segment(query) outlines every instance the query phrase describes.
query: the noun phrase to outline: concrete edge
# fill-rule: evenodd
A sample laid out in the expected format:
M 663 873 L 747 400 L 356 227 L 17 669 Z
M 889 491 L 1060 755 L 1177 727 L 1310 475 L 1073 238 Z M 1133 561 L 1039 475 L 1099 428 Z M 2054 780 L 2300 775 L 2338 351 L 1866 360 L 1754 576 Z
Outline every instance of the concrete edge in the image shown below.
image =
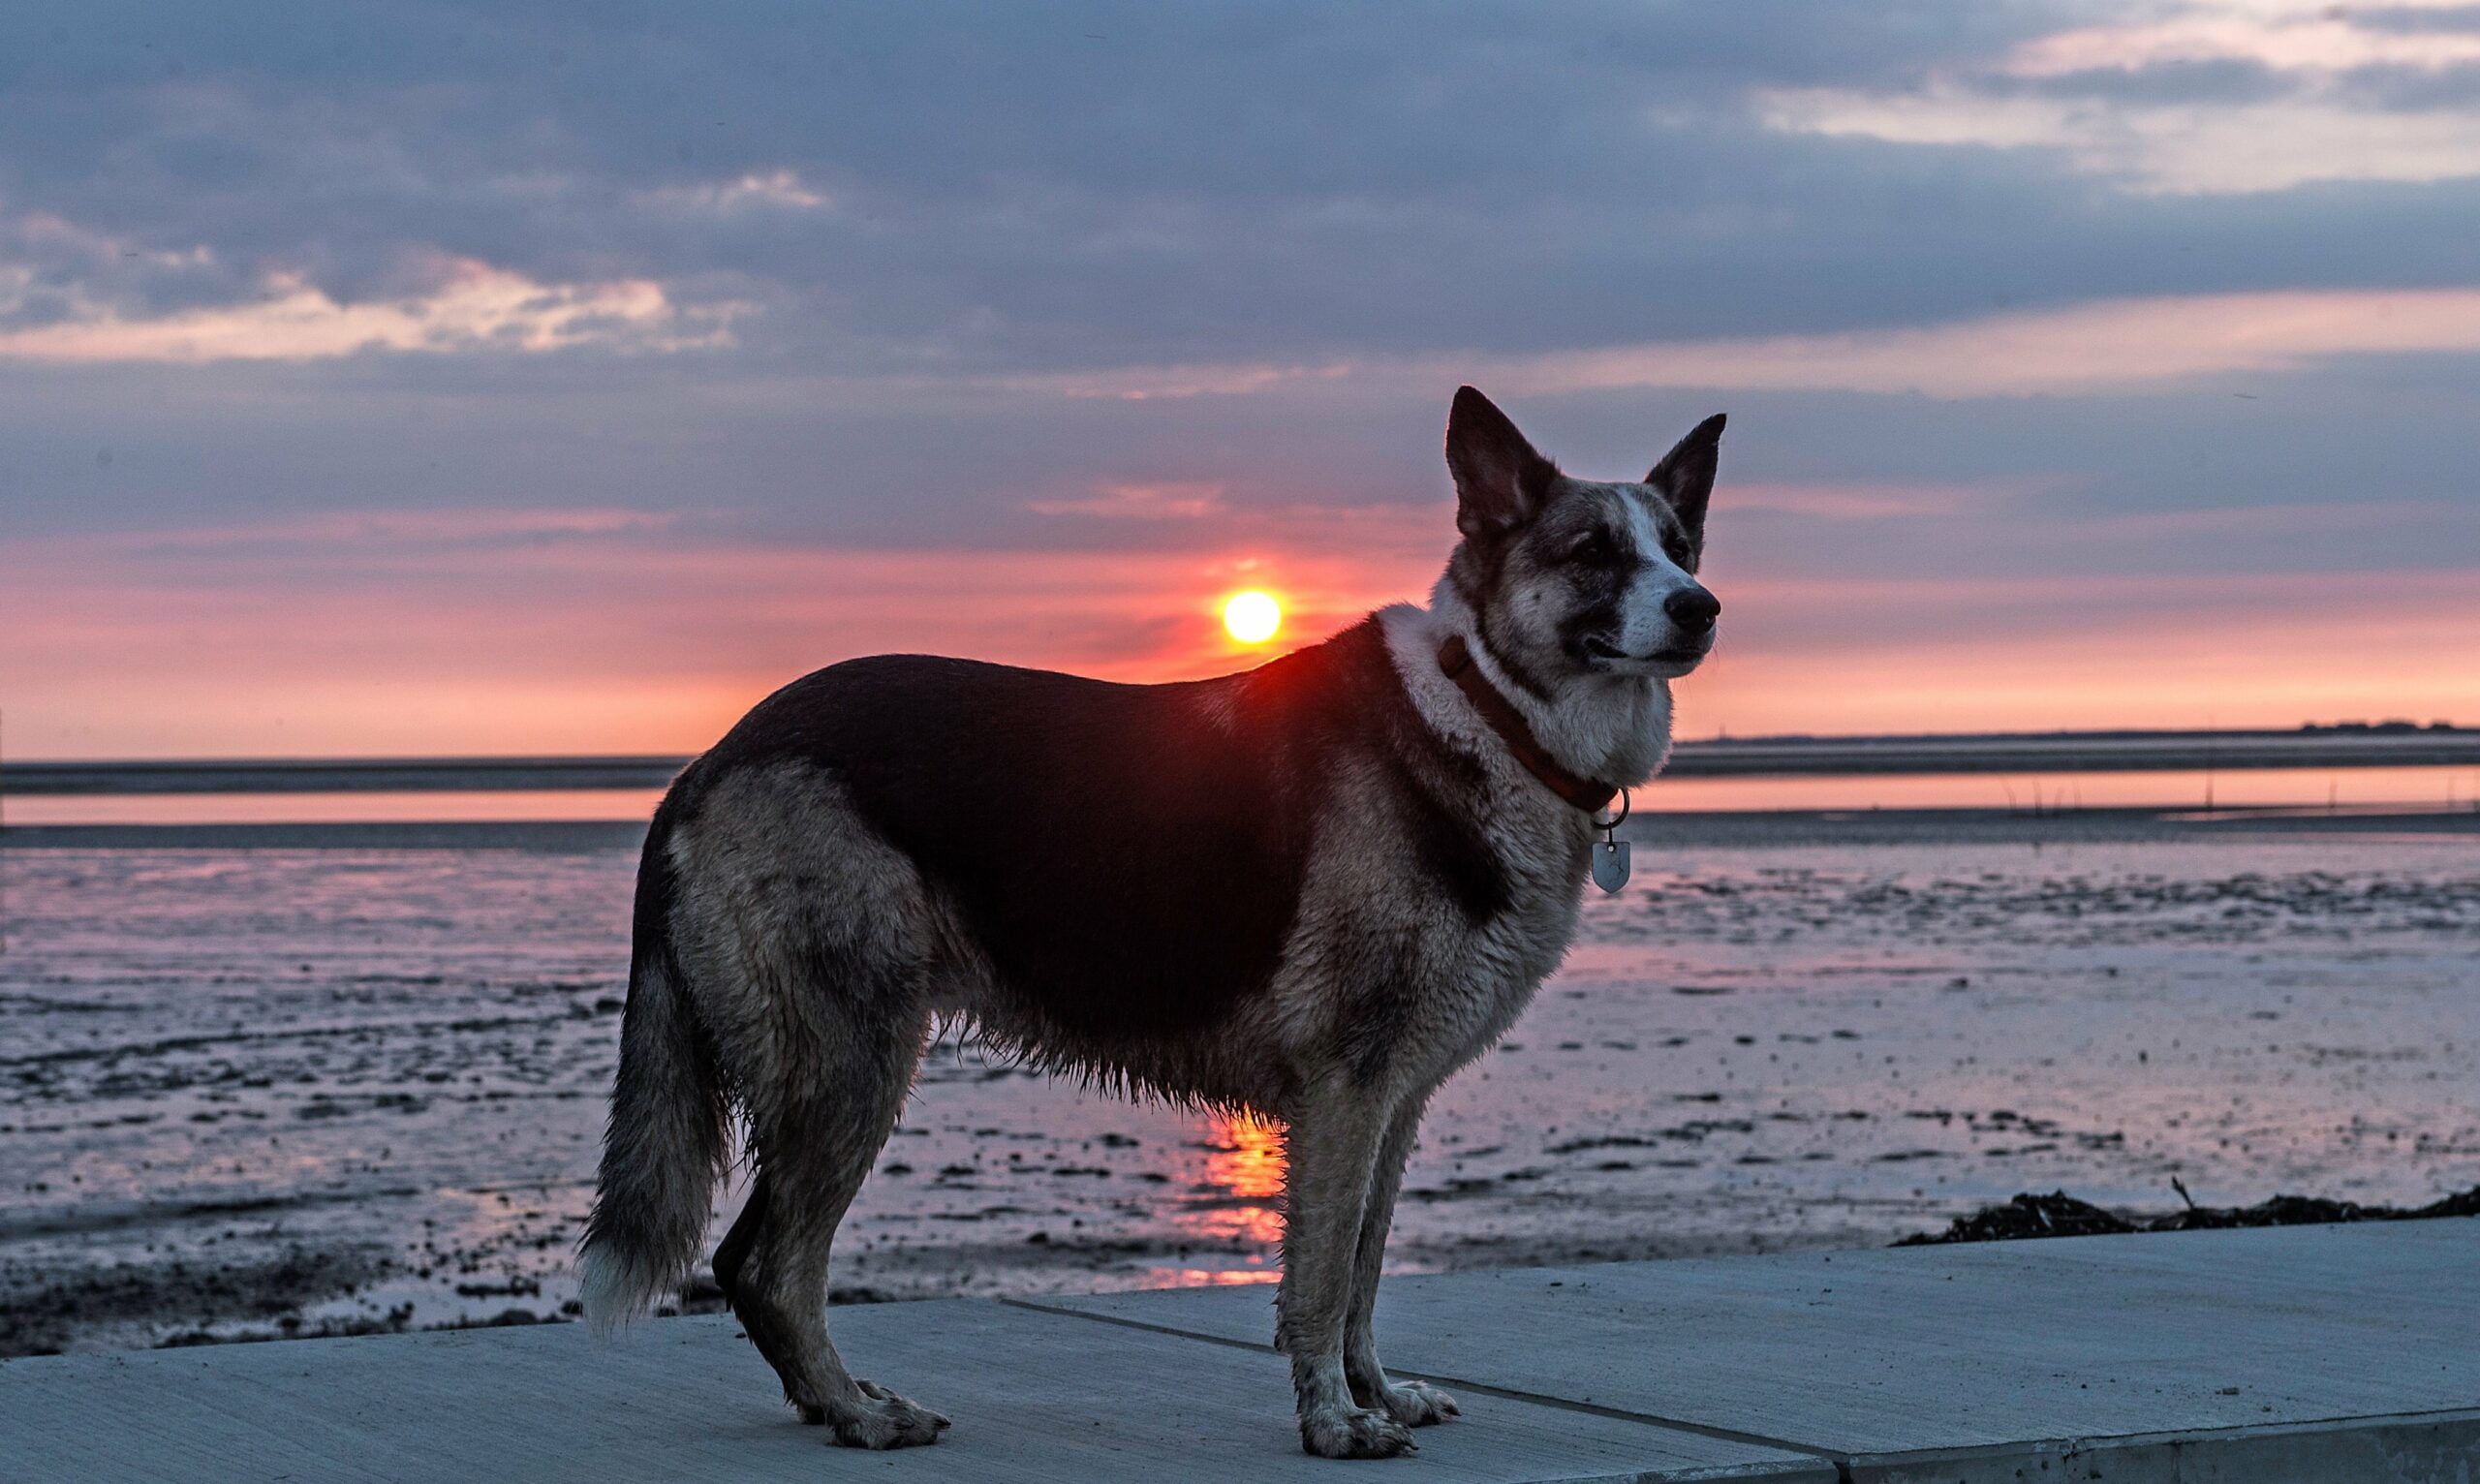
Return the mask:
M 2480 1408 L 2349 1417 L 2164 1433 L 2031 1439 L 1980 1446 L 1898 1453 L 1847 1453 L 1826 1445 L 1701 1423 L 1690 1418 L 1603 1406 L 1409 1367 L 1389 1365 L 1389 1374 L 1478 1395 L 1590 1414 L 1807 1458 L 1758 1466 L 1734 1466 L 1661 1477 L 1687 1479 L 1792 1479 L 1817 1477 L 1827 1468 L 1840 1484 L 2018 1484 L 2034 1477 L 2046 1484 L 2330 1484 L 2334 1481 L 2431 1481 L 2480 1478 Z M 1028 1298 L 999 1299 L 1000 1303 L 1243 1349 L 1271 1352 L 1271 1345 Z
M 2340 1418 L 2226 1429 L 2047 1440 L 1919 1453 L 1853 1455 L 1844 1462 L 1844 1478 L 1853 1484 L 2006 1484 L 2033 1476 L 2062 1484 L 2107 1479 L 2113 1484 L 2192 1484 L 2204 1480 L 2324 1483 L 2328 1481 L 2427 1481 L 2480 1476 L 2480 1407 L 2433 1412 Z
M 1557 1410 L 1565 1410 L 1777 1452 L 1787 1457 L 1761 1465 L 1718 1466 L 1711 1469 L 1661 1473 L 1663 1480 L 1811 1479 L 1832 1474 L 1840 1481 L 1848 1477 L 1842 1456 L 1827 1449 L 1754 1434 L 1571 1400 L 1544 1393 L 1523 1391 L 1390 1364 L 1385 1368 L 1390 1376 L 1423 1381 L 1464 1392 Z M 1272 1345 L 1082 1309 L 1043 1303 L 1039 1297 L 1003 1297 L 993 1301 L 1012 1307 L 1264 1354 L 1275 1353 Z

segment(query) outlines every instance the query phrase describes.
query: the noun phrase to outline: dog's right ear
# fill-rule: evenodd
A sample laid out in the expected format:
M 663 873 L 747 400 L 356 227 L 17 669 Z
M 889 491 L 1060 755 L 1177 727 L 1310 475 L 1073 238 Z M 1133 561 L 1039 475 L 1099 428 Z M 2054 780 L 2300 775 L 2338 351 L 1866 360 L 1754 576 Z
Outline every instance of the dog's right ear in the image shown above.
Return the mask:
M 1474 387 L 1464 385 L 1453 397 L 1446 436 L 1446 457 L 1458 494 L 1457 528 L 1470 539 L 1509 531 L 1530 517 L 1539 507 L 1557 474 L 1556 466 L 1534 448 L 1509 418 Z

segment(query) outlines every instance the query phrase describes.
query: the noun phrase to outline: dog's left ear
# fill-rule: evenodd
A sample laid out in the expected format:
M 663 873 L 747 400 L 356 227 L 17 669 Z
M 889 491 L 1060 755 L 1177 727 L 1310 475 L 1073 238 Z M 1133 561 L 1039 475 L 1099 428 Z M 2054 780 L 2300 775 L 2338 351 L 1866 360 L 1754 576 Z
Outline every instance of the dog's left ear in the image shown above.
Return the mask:
M 1654 467 L 1643 481 L 1658 490 L 1684 526 L 1691 541 L 1701 546 L 1706 511 L 1718 465 L 1719 441 L 1726 422 L 1725 415 L 1716 414 L 1698 424 Z

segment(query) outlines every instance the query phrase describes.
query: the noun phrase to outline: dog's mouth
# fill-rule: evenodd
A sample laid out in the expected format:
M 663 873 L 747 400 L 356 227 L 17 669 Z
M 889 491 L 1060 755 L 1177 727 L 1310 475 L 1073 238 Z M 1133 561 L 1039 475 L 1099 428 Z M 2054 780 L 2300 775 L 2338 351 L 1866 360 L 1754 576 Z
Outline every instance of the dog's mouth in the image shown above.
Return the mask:
M 1613 668 L 1646 666 L 1658 667 L 1692 666 L 1704 659 L 1711 647 L 1710 640 L 1689 645 L 1676 645 L 1642 654 L 1630 654 L 1603 636 L 1594 635 L 1583 639 L 1579 646 L 1585 658 L 1599 666 Z

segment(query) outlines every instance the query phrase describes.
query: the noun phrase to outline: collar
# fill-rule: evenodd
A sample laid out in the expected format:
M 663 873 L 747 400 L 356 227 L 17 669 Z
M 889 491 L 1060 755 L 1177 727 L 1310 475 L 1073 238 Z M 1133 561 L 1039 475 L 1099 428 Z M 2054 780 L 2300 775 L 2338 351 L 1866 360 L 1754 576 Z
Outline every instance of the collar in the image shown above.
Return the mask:
M 1620 792 L 1619 787 L 1578 775 L 1561 765 L 1541 747 L 1523 716 L 1479 668 L 1462 635 L 1450 635 L 1441 646 L 1437 657 L 1441 668 L 1463 692 L 1515 757 L 1543 784 L 1570 805 L 1591 815 L 1598 815 Z

